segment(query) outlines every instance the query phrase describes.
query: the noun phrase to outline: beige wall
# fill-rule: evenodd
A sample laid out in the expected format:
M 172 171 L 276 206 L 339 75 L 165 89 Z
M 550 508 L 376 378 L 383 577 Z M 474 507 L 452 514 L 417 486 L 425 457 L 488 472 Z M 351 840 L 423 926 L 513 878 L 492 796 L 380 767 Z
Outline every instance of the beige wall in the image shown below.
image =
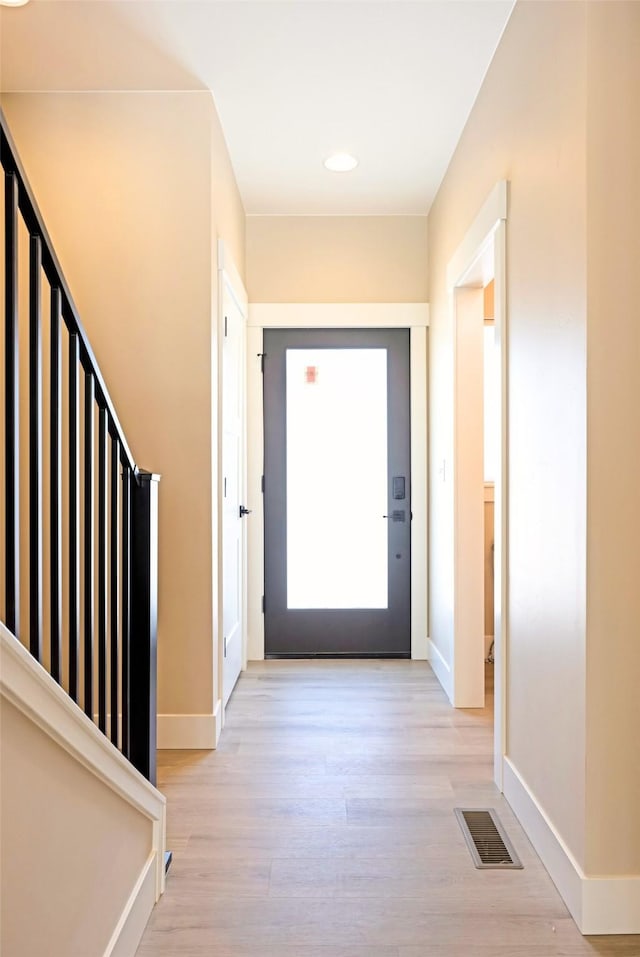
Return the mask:
M 2 750 L 0 766 L 0 831 L 2 839 L 2 883 L 0 925 L 0 952 L 7 957 L 85 957 L 103 954 L 130 895 L 152 851 L 152 822 L 104 785 L 3 698 L 0 708 L 2 731 Z
M 427 238 L 426 217 L 414 216 L 298 216 L 249 216 L 247 220 L 247 272 L 249 297 L 252 302 L 422 302 L 427 301 Z
M 640 325 L 638 307 L 640 300 L 640 187 L 640 3 L 591 3 L 588 7 L 589 36 L 588 135 L 588 298 L 587 321 L 588 363 L 588 485 L 587 650 L 587 818 L 597 824 L 587 831 L 586 859 L 588 872 L 640 873 L 640 753 L 637 736 L 640 728 L 640 427 Z
M 245 272 L 246 224 L 247 220 L 221 126 L 214 106 L 211 127 L 212 191 L 212 213 L 214 238 L 223 239 L 236 267 L 246 286 Z M 215 281 L 217 284 L 217 262 L 214 256 L 214 267 Z
M 453 529 L 452 324 L 446 289 L 446 267 L 497 180 L 508 179 L 511 185 L 507 238 L 510 384 L 509 493 L 510 505 L 508 755 L 578 861 L 585 863 L 585 620 L 586 336 L 585 249 L 586 14 L 584 4 L 517 4 L 429 217 L 431 330 L 430 335 L 431 536 L 430 551 L 430 636 L 445 656 L 450 655 L 453 575 L 437 564 L 449 549 Z
M 212 546 L 213 522 L 212 496 L 217 465 L 212 448 L 212 339 L 217 313 L 216 238 L 226 239 L 240 271 L 244 268 L 244 215 L 212 100 L 209 93 L 126 93 L 5 94 L 2 98 L 3 108 L 137 463 L 161 474 L 160 504 L 159 712 L 212 714 L 216 702 Z
M 452 327 L 445 281 L 446 267 L 497 179 L 511 182 L 507 234 L 507 292 L 509 336 L 509 525 L 507 755 L 563 842 L 587 875 L 640 874 L 640 759 L 638 749 L 640 663 L 638 574 L 640 439 L 638 423 L 640 338 L 636 307 L 640 296 L 637 171 L 640 167 L 640 120 L 636 106 L 640 92 L 640 5 L 632 3 L 576 3 L 517 4 L 429 218 L 431 329 L 431 638 L 447 653 L 452 599 L 449 580 L 433 572 L 440 543 L 447 542 L 452 526 L 452 490 L 438 471 L 452 457 Z

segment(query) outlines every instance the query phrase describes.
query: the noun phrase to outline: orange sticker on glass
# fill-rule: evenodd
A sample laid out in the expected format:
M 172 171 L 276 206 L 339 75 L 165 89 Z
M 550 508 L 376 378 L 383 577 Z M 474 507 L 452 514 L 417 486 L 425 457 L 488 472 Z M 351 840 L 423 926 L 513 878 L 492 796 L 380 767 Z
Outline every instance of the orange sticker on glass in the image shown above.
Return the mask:
M 317 382 L 318 368 L 317 366 L 307 366 L 305 370 L 305 380 L 307 384 L 314 384 Z

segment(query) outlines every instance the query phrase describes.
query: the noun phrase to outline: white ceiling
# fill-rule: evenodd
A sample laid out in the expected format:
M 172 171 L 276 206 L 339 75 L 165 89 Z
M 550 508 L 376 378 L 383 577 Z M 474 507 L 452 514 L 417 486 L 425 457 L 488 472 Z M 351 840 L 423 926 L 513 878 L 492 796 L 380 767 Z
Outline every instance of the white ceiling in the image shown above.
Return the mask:
M 513 6 L 513 0 L 382 0 L 308 0 L 36 0 L 23 8 L 2 10 L 0 61 L 3 90 L 172 89 L 209 89 L 213 92 L 245 206 L 248 214 L 426 214 L 442 179 Z M 326 155 L 336 150 L 353 152 L 361 162 L 350 174 L 329 173 L 321 164 Z

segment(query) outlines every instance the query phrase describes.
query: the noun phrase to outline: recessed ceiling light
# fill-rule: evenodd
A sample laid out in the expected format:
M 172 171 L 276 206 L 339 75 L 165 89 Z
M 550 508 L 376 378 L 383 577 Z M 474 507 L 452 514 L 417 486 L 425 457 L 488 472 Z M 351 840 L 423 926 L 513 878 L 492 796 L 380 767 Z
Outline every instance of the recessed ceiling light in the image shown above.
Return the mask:
M 0 5 L 2 6 L 15 7 L 22 6 L 29 2 L 29 0 L 0 0 Z
M 329 170 L 335 172 L 348 172 L 354 169 L 358 164 L 358 160 L 350 154 L 344 153 L 336 153 L 326 158 L 323 165 Z

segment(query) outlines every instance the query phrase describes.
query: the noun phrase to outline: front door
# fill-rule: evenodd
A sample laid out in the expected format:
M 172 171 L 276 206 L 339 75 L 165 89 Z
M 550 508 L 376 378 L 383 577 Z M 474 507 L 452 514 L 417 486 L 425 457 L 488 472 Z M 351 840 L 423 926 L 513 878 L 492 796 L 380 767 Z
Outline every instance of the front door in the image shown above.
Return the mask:
M 411 547 L 409 330 L 397 329 L 366 330 L 266 330 L 264 336 L 265 523 L 265 657 L 342 656 L 410 657 L 410 553 Z

